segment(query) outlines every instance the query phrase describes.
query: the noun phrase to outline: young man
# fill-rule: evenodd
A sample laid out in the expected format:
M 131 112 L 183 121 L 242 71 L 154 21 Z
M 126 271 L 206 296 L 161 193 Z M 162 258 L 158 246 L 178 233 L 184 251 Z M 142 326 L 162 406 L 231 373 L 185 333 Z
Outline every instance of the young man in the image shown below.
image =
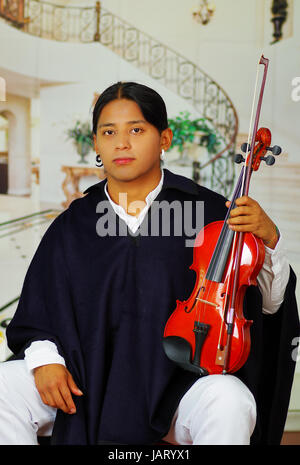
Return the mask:
M 228 222 L 234 231 L 249 231 L 262 239 L 266 247 L 266 259 L 258 278 L 259 288 L 251 287 L 245 298 L 245 309 L 254 321 L 252 335 L 252 349 L 246 365 L 235 375 L 212 375 L 201 378 L 178 367 L 165 356 L 162 343 L 164 327 L 176 304 L 176 299 L 185 300 L 194 287 L 195 273 L 189 269 L 193 259 L 193 247 L 187 247 L 186 221 L 195 217 L 200 205 L 204 205 L 204 224 L 224 219 L 228 205 L 223 197 L 161 167 L 161 154 L 171 146 L 172 133 L 168 126 L 164 102 L 154 90 L 136 83 L 117 83 L 102 93 L 94 107 L 93 126 L 95 149 L 103 164 L 107 179 L 87 189 L 85 197 L 77 200 L 53 222 L 44 236 L 26 275 L 18 308 L 7 332 L 9 346 L 20 360 L 3 363 L 0 370 L 1 379 L 0 440 L 4 443 L 36 444 L 36 434 L 52 434 L 52 444 L 151 444 L 163 438 L 176 444 L 249 444 L 251 435 L 255 441 L 276 442 L 281 435 L 287 410 L 295 362 L 291 356 L 292 337 L 298 336 L 299 324 L 294 294 L 295 277 L 281 250 L 282 242 L 272 221 L 255 201 L 248 197 L 239 198 Z M 187 201 L 192 207 L 191 215 L 181 221 L 182 235 L 175 234 L 177 217 L 166 216 L 167 208 L 175 200 L 183 209 Z M 280 391 L 282 396 L 277 422 L 270 423 Z M 270 371 L 266 384 L 262 378 L 262 370 L 267 370 L 267 361 Z M 265 347 L 272 341 L 272 355 L 266 352 Z M 158 226 L 158 234 L 151 234 L 152 225 Z M 163 230 L 166 222 L 171 226 L 167 235 Z

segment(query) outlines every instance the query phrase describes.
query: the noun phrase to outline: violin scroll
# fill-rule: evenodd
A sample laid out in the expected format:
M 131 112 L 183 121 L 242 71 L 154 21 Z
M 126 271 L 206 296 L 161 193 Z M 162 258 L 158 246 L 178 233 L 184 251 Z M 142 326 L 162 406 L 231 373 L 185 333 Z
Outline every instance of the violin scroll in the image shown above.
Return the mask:
M 257 171 L 260 165 L 261 161 L 265 161 L 268 166 L 275 164 L 275 159 L 274 155 L 277 156 L 282 152 L 282 148 L 277 145 L 271 146 L 271 133 L 269 129 L 265 128 L 260 128 L 257 132 L 255 139 L 256 144 L 253 151 L 252 170 Z M 235 154 L 235 162 L 239 164 L 239 163 L 246 162 L 246 165 L 248 165 L 250 156 L 251 146 L 249 143 L 242 143 L 241 148 L 242 152 L 249 154 L 246 158 L 241 154 Z M 265 156 L 268 151 L 271 151 L 273 155 L 269 155 Z

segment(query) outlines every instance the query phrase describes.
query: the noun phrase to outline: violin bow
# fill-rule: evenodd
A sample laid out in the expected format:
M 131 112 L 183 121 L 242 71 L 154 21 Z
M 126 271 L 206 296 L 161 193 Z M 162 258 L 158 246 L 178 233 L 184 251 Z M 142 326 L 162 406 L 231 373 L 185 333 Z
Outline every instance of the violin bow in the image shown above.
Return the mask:
M 244 177 L 241 191 L 242 195 L 248 195 L 251 176 L 255 142 L 259 121 L 265 85 L 269 62 L 269 59 L 265 58 L 262 53 L 257 68 L 255 87 L 249 128 L 247 148 L 248 153 L 246 161 L 247 165 L 244 173 Z M 244 240 L 244 232 L 235 232 L 233 247 L 235 258 L 235 266 L 232 291 L 226 320 L 227 324 L 227 338 L 224 357 L 223 374 L 226 374 L 227 370 L 228 359 L 233 328 L 233 324 L 235 312 L 235 307 L 238 284 L 240 266 L 242 251 Z M 253 123 L 253 119 L 258 80 L 259 68 L 260 64 L 264 65 L 264 70 L 257 104 L 255 117 L 252 134 L 251 144 L 249 145 L 250 140 L 251 128 Z M 249 152 L 249 148 L 250 146 L 250 155 Z

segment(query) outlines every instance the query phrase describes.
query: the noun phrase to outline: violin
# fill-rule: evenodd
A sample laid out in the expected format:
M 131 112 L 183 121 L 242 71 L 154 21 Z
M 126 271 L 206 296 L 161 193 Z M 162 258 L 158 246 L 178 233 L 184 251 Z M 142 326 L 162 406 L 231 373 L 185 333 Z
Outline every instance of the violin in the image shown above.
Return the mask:
M 189 298 L 184 301 L 176 300 L 176 307 L 166 323 L 163 338 L 163 347 L 168 358 L 184 369 L 202 376 L 213 374 L 223 374 L 235 372 L 243 366 L 249 355 L 251 346 L 250 329 L 253 321 L 245 318 L 243 314 L 243 300 L 248 286 L 257 284 L 257 276 L 264 262 L 265 252 L 263 241 L 251 233 L 237 232 L 230 229 L 227 223 L 231 209 L 235 208 L 235 201 L 239 196 L 248 195 L 251 174 L 258 169 L 263 160 L 270 166 L 274 164 L 276 156 L 281 153 L 281 148 L 275 145 L 271 147 L 271 131 L 266 128 L 257 129 L 258 125 L 269 60 L 262 55 L 258 64 L 264 64 L 264 72 L 257 107 L 251 142 L 250 145 L 250 129 L 247 143 L 242 144 L 241 149 L 246 155 L 239 154 L 235 156 L 236 163 L 244 163 L 234 190 L 230 206 L 224 221 L 216 221 L 205 226 L 196 237 L 193 252 L 193 262 L 190 268 L 196 272 L 196 279 L 194 288 Z M 273 155 L 266 155 L 269 150 Z

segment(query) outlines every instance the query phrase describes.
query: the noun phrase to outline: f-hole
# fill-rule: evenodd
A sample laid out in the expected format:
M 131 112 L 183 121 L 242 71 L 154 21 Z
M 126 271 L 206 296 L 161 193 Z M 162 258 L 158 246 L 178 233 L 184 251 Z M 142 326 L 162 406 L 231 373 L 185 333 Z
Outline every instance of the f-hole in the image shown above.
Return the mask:
M 193 303 L 193 304 L 189 310 L 188 311 L 188 306 L 186 306 L 185 305 L 184 310 L 186 313 L 190 313 L 193 309 L 196 303 L 198 297 L 201 290 L 203 289 L 203 293 L 205 291 L 205 287 L 203 286 L 202 285 L 199 289 L 198 293 L 197 294 Z

